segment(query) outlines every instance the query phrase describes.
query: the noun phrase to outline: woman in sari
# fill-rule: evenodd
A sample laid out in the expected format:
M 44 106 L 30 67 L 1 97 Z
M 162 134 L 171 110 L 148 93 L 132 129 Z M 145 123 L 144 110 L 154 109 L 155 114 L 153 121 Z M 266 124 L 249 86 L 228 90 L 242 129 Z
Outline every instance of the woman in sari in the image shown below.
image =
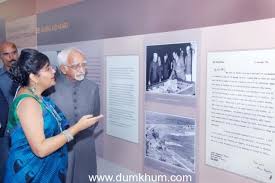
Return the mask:
M 67 166 L 67 152 L 66 143 L 72 140 L 76 134 L 96 123 L 102 116 L 93 117 L 92 115 L 85 115 L 74 125 L 66 129 L 67 125 L 66 119 L 62 113 L 50 99 L 41 96 L 42 92 L 54 85 L 55 81 L 54 75 L 55 71 L 50 64 L 47 56 L 33 49 L 23 49 L 17 63 L 12 66 L 11 71 L 11 75 L 14 80 L 19 83 L 20 87 L 11 106 L 9 113 L 8 128 L 11 138 L 11 146 L 8 160 L 6 166 L 6 173 L 4 183 L 19 183 L 30 182 L 53 183 L 65 182 Z

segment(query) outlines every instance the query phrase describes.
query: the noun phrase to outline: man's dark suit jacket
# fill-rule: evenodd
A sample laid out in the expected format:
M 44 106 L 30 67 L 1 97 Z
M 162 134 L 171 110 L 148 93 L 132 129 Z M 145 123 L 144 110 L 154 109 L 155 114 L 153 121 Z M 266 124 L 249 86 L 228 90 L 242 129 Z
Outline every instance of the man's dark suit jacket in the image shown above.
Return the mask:
M 0 152 L 0 182 L 3 182 L 3 180 L 5 172 L 5 166 L 6 160 L 8 156 L 9 144 L 9 138 L 8 136 L 4 136 L 8 118 L 8 114 L 9 106 L 7 101 L 1 89 L 0 91 L 0 121 L 1 125 L 0 132 L 0 147 L 1 151 Z
M 0 105 L 1 109 L 0 116 L 0 122 L 1 126 L 0 131 L 0 137 L 3 137 L 4 135 L 5 129 L 7 124 L 8 116 L 9 105 L 1 89 L 0 90 Z
M 8 72 L 3 68 L 0 68 L 0 121 L 1 125 L 0 132 L 0 182 L 3 182 L 3 178 L 5 173 L 5 167 L 6 159 L 8 158 L 9 146 L 10 142 L 8 133 L 5 133 L 8 120 L 9 105 L 11 104 L 17 87 L 18 85 L 14 83 L 13 82 L 10 77 Z

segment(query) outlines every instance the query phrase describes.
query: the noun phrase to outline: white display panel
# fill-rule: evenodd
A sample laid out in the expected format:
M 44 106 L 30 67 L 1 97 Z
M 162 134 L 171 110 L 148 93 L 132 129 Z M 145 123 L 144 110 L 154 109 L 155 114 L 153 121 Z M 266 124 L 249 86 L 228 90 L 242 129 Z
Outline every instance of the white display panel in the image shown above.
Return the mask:
M 274 182 L 275 162 L 275 146 L 274 142 L 275 138 L 275 116 L 274 105 L 275 75 L 275 49 L 267 49 L 265 50 L 235 51 L 215 52 L 209 52 L 207 58 L 207 88 L 206 111 L 206 164 L 232 172 L 264 182 Z
M 138 114 L 139 108 L 138 104 L 139 98 L 139 56 L 106 56 L 106 69 L 107 75 L 106 79 L 107 105 L 106 111 L 107 115 L 106 124 L 106 128 L 107 134 L 116 137 L 126 140 L 131 142 L 138 143 Z
M 58 67 L 57 58 L 57 53 L 59 52 L 55 51 L 42 51 L 42 53 L 46 55 L 49 59 L 51 64 L 55 66 L 56 67 Z

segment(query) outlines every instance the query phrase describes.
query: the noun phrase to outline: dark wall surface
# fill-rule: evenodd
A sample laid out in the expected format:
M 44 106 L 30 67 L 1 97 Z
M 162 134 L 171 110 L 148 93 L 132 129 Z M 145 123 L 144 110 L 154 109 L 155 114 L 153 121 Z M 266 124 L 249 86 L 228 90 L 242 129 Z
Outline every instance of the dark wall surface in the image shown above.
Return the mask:
M 88 0 L 39 14 L 37 21 L 38 27 L 44 27 L 48 25 L 54 26 L 63 22 L 68 22 L 69 28 L 50 31 L 45 31 L 38 34 L 38 45 L 56 44 L 98 39 L 136 35 L 185 29 L 242 22 L 270 18 L 275 16 L 275 9 L 274 11 L 275 0 L 266 0 L 262 1 L 258 0 L 168 0 L 117 0 L 113 1 L 107 0 Z

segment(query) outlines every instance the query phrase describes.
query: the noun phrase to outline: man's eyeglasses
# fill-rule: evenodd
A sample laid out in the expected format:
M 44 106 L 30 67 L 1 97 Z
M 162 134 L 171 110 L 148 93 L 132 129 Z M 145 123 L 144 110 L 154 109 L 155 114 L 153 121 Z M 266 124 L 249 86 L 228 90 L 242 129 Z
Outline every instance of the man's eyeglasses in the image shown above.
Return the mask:
M 87 64 L 86 60 L 85 62 L 76 64 L 66 65 L 68 67 L 74 70 L 79 70 L 81 68 L 85 68 Z
M 10 56 L 14 56 L 18 54 L 18 50 L 15 50 L 11 52 L 4 52 L 0 54 L 5 57 Z

